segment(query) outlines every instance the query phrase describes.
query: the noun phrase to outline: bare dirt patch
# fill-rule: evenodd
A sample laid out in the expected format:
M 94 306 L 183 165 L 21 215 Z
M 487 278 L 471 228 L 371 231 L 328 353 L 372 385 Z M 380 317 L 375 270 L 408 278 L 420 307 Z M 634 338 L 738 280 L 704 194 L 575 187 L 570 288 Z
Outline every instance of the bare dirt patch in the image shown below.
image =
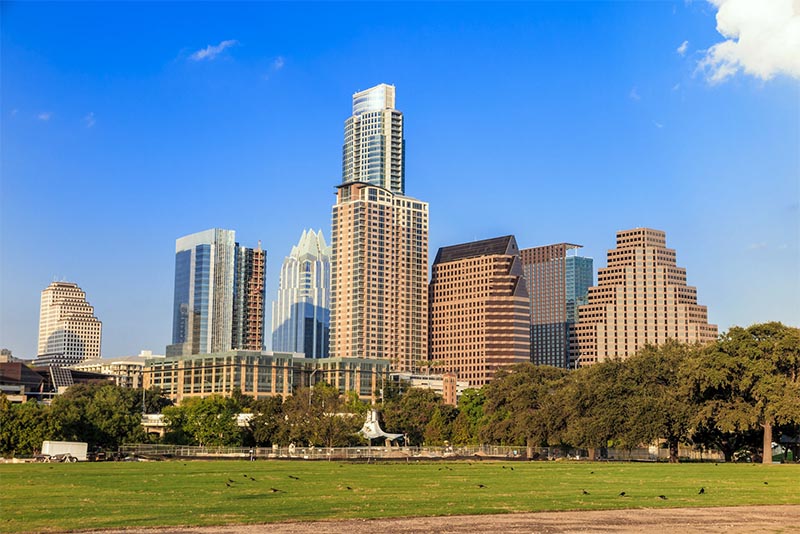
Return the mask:
M 610 532 L 628 534 L 670 529 L 674 533 L 694 532 L 709 533 L 715 532 L 735 533 L 800 532 L 800 506 L 794 505 L 777 506 L 752 506 L 705 508 L 673 508 L 596 511 L 547 512 L 468 516 L 427 517 L 369 520 L 351 520 L 278 523 L 205 527 L 182 527 L 89 531 L 98 534 L 249 534 L 315 534 L 324 533 L 371 534 L 378 532 L 390 532 L 394 534 L 427 533 L 436 532 L 446 534 L 501 533 L 515 534 L 528 533 L 560 534 L 565 533 L 597 533 Z

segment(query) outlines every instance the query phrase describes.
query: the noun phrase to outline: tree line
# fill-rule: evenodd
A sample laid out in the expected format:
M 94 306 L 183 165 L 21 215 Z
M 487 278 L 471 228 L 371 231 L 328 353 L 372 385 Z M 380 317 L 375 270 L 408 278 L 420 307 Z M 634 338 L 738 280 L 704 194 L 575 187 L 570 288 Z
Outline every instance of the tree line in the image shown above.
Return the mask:
M 395 384 L 385 388 L 378 406 L 385 431 L 403 434 L 410 445 L 449 445 L 492 444 L 532 447 L 581 448 L 596 452 L 606 447 L 629 448 L 660 442 L 669 449 L 670 461 L 677 461 L 679 443 L 706 450 L 720 450 L 729 462 L 740 452 L 754 459 L 771 460 L 771 443 L 785 436 L 796 442 L 800 433 L 800 329 L 768 322 L 746 328 L 735 327 L 705 347 L 670 342 L 660 346 L 648 346 L 626 360 L 609 360 L 573 371 L 525 363 L 500 370 L 488 386 L 463 392 L 457 407 L 444 404 L 441 397 L 430 390 Z M 74 385 L 47 406 L 33 402 L 13 405 L 0 395 L 0 454 L 33 454 L 46 438 L 88 442 L 94 447 L 114 449 L 123 443 L 155 441 L 156 437 L 145 433 L 141 425 L 142 402 L 147 413 L 162 413 L 168 429 L 161 443 L 238 446 L 307 445 L 334 447 L 364 444 L 358 433 L 370 407 L 352 392 L 342 395 L 329 384 L 320 383 L 311 388 L 301 388 L 288 398 L 254 399 L 236 392 L 229 397 L 188 398 L 175 407 L 156 390 L 129 390 L 110 385 Z M 253 413 L 247 426 L 239 427 L 235 419 L 238 413 Z

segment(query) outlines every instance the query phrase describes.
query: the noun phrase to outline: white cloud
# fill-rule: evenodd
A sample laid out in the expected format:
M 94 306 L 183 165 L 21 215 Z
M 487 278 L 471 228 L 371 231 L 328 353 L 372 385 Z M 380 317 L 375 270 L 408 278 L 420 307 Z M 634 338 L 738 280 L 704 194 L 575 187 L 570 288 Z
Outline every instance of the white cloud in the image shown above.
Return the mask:
M 87 128 L 92 128 L 95 124 L 96 123 L 95 116 L 94 112 L 89 112 L 83 119 L 85 123 Z
M 663 124 L 656 121 L 652 121 L 654 126 L 660 129 L 664 127 L 664 125 Z
M 628 97 L 632 100 L 638 101 L 641 100 L 641 96 L 638 94 L 637 87 L 634 86 L 630 91 Z
M 686 53 L 688 48 L 688 44 L 689 44 L 688 40 L 685 40 L 676 50 L 676 51 L 679 55 L 684 56 Z
M 278 56 L 272 63 L 272 69 L 275 71 L 281 70 L 284 66 L 285 65 L 285 61 L 283 57 L 282 56 Z
M 195 61 L 212 60 L 215 58 L 227 48 L 238 44 L 238 41 L 234 40 L 225 40 L 216 45 L 210 45 L 191 54 L 190 59 Z
M 37 115 L 37 119 L 41 120 L 42 121 L 49 121 L 52 116 L 52 112 L 41 112 Z
M 717 31 L 727 39 L 710 47 L 698 64 L 698 70 L 704 72 L 709 83 L 719 83 L 741 70 L 763 80 L 768 80 L 778 74 L 784 74 L 800 79 L 800 2 L 796 0 L 707 0 L 719 9 L 716 16 Z
M 19 109 L 15 108 L 10 111 L 10 114 L 12 117 L 17 115 L 18 114 L 18 110 Z
M 763 242 L 758 242 L 760 243 L 751 243 L 748 248 L 748 250 L 764 250 L 768 248 L 768 247 L 767 243 Z
M 681 84 L 680 83 L 676 83 L 672 88 L 672 91 L 677 91 L 681 88 Z

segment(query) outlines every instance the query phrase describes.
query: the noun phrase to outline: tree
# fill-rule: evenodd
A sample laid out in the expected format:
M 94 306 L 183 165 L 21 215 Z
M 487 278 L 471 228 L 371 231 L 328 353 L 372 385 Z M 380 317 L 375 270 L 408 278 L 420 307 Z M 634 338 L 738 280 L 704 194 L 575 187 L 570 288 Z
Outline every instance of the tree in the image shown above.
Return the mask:
M 217 395 L 202 398 L 196 397 L 186 398 L 178 407 L 168 407 L 163 410 L 164 417 L 168 433 L 165 440 L 174 443 L 194 443 L 204 446 L 234 446 L 242 444 L 242 434 L 237 424 L 238 406 L 233 399 Z
M 747 328 L 734 327 L 702 351 L 699 359 L 690 369 L 689 376 L 691 393 L 700 406 L 696 422 L 698 430 L 696 438 L 700 443 L 717 445 L 723 452 L 728 461 L 735 451 L 748 443 L 753 431 L 758 430 L 762 436 L 761 457 L 764 463 L 771 463 L 771 448 L 773 429 L 776 425 L 786 425 L 790 428 L 800 423 L 800 330 L 774 322 L 754 325 Z
M 450 442 L 452 437 L 452 424 L 458 413 L 455 407 L 445 404 L 439 404 L 434 410 L 430 420 L 425 428 L 424 435 L 424 441 L 426 445 L 440 446 Z
M 525 363 L 498 371 L 494 379 L 484 389 L 485 396 L 483 426 L 480 434 L 484 441 L 494 443 L 525 446 L 546 446 L 553 443 L 555 439 L 554 415 L 551 411 L 553 397 L 559 389 L 567 371 L 551 366 L 541 366 Z
M 383 412 L 384 426 L 387 432 L 405 434 L 408 444 L 421 444 L 424 440 L 425 430 L 433 415 L 436 408 L 442 404 L 442 398 L 430 389 L 416 388 L 412 387 L 405 390 L 397 397 L 384 401 Z
M 249 425 L 253 438 L 255 444 L 259 446 L 269 446 L 280 443 L 284 429 L 283 399 L 277 396 L 256 400 L 251 407 L 253 411 L 254 415 L 249 421 Z
M 0 393 L 0 455 L 27 456 L 38 453 L 41 449 L 43 441 L 50 439 L 55 435 L 56 429 L 53 424 L 49 407 L 32 400 L 26 403 L 16 404 L 9 402 L 5 395 Z
M 673 340 L 668 340 L 665 344 L 658 346 L 648 345 L 626 361 L 625 371 L 626 377 L 625 382 L 630 388 L 629 423 L 625 426 L 622 441 L 629 444 L 649 443 L 659 439 L 666 440 L 669 450 L 669 461 L 676 464 L 679 460 L 678 453 L 679 442 L 689 440 L 695 408 L 688 398 L 686 390 L 684 367 L 693 354 L 693 348 Z
M 456 444 L 480 444 L 479 434 L 481 429 L 481 423 L 484 415 L 483 408 L 485 401 L 484 393 L 482 389 L 474 389 L 470 388 L 465 390 L 459 399 L 457 415 L 452 425 L 452 442 Z

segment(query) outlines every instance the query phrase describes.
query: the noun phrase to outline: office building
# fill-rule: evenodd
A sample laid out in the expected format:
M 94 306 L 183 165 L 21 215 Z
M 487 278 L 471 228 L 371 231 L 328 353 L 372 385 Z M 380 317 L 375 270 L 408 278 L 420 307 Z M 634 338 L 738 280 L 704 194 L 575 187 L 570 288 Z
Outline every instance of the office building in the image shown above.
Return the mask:
M 575 326 L 577 340 L 575 357 L 579 366 L 586 366 L 614 357 L 624 358 L 632 355 L 646 344 L 658 345 L 671 338 L 684 343 L 706 343 L 714 340 L 717 335 L 717 326 L 708 324 L 706 307 L 698 305 L 696 288 L 687 285 L 686 269 L 677 266 L 675 250 L 667 248 L 665 232 L 645 227 L 617 232 L 616 249 L 607 251 L 607 267 L 598 270 L 598 285 L 589 289 L 587 304 L 578 307 L 578 321 Z
M 262 250 L 260 241 L 256 249 L 242 247 L 237 243 L 235 248 L 232 329 L 231 344 L 231 349 L 248 350 L 262 350 L 264 346 L 264 321 L 266 261 L 266 251 Z
M 498 368 L 530 361 L 530 304 L 516 241 L 513 235 L 440 248 L 432 267 L 429 299 L 430 303 L 430 359 L 437 362 L 437 368 L 457 375 L 458 379 L 467 380 L 471 387 L 481 387 L 490 381 Z
M 563 243 L 520 250 L 523 269 L 530 298 L 531 324 L 531 355 L 533 363 L 541 365 L 549 365 L 562 368 L 571 368 L 570 353 L 571 339 L 574 335 L 573 326 L 577 318 L 577 306 L 587 303 L 588 288 L 593 284 L 593 262 L 591 258 L 582 257 L 569 253 L 579 250 L 580 245 Z
M 277 300 L 272 304 L 272 347 L 274 351 L 303 353 L 309 358 L 323 358 L 328 357 L 330 320 L 330 248 L 326 245 L 321 229 L 317 234 L 313 230 L 304 231 L 297 245 L 293 247 L 289 256 L 285 258 L 281 271 Z
M 176 239 L 176 249 L 172 344 L 167 347 L 166 355 L 187 355 L 220 352 L 242 347 L 252 350 L 261 350 L 263 346 L 263 319 L 264 313 L 266 253 L 261 248 L 253 249 L 238 246 L 233 230 L 211 229 Z
M 330 353 L 332 357 L 390 359 L 393 371 L 413 371 L 417 361 L 427 360 L 428 204 L 404 195 L 402 125 L 402 115 L 394 109 L 394 88 L 382 85 L 354 95 L 354 116 L 347 120 L 345 131 L 345 176 L 338 190 L 332 216 L 331 303 Z M 365 137 L 368 116 L 390 122 L 390 140 Z M 391 159 L 391 165 L 370 166 L 373 159 Z M 352 152 L 359 152 L 361 160 L 347 161 Z M 373 147 L 384 146 L 385 152 L 373 153 Z M 356 135 L 355 119 L 360 121 L 360 134 Z M 351 144 L 362 148 L 350 148 Z
M 352 116 L 345 121 L 345 141 L 343 147 L 343 184 L 358 182 L 379 186 L 395 194 L 404 194 L 405 188 L 403 114 L 395 108 L 395 86 L 381 84 L 353 95 Z
M 46 358 L 59 362 L 58 365 L 70 365 L 89 359 L 100 357 L 101 347 L 102 323 L 94 314 L 94 308 L 87 302 L 85 293 L 77 284 L 68 282 L 52 282 L 41 294 L 40 315 L 37 358 Z

